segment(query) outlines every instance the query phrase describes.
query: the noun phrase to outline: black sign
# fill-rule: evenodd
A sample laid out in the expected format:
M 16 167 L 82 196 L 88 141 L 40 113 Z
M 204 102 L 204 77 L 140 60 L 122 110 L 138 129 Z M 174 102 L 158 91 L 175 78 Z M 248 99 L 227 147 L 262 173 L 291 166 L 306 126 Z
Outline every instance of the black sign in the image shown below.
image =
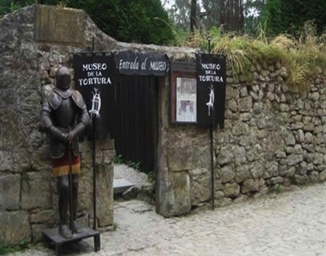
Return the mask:
M 97 128 L 97 134 L 102 137 L 108 135 L 110 129 L 109 116 L 113 110 L 114 102 L 114 76 L 115 72 L 114 59 L 113 55 L 109 54 L 101 54 L 83 53 L 74 55 L 74 60 L 73 64 L 75 73 L 75 87 L 82 95 L 85 101 L 88 110 L 91 116 L 95 115 L 98 123 Z
M 146 75 L 165 76 L 169 69 L 169 60 L 166 54 L 137 53 L 129 51 L 124 52 L 119 52 L 115 57 L 115 62 L 117 71 L 121 74 L 134 75 Z
M 216 55 L 202 54 L 197 56 L 196 63 L 197 61 L 197 123 L 200 125 L 211 125 L 209 124 L 218 125 L 222 128 L 224 127 L 225 101 L 226 70 L 226 57 L 222 55 Z

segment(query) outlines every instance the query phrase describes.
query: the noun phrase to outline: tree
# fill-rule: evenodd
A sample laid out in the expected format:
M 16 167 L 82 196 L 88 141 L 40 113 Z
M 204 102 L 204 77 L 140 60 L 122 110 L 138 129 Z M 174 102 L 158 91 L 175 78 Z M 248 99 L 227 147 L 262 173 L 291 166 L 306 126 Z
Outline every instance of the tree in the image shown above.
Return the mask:
M 71 0 L 67 1 L 59 0 L 38 0 L 38 3 L 51 5 L 64 4 L 68 7 L 82 9 L 84 9 L 99 28 L 105 33 L 119 41 L 132 42 L 163 45 L 161 44 L 167 44 L 175 38 L 170 27 L 170 23 L 167 12 L 164 10 L 160 0 Z M 35 0 L 4 0 L 11 4 L 18 4 L 18 6 L 25 6 L 32 3 L 35 3 Z M 3 2 L 0 2 L 0 9 L 4 7 Z M 2 14 L 8 12 L 8 8 L 5 8 Z
M 188 30 L 189 28 L 189 21 L 191 14 L 191 5 L 189 1 L 190 0 L 175 0 L 174 4 L 167 10 L 170 18 L 172 19 L 177 28 Z
M 266 23 L 267 28 L 270 35 L 277 35 L 283 33 L 287 33 L 295 31 L 301 28 L 306 21 L 313 21 L 316 26 L 318 34 L 322 33 L 324 28 L 326 24 L 326 0 L 309 0 L 308 2 L 304 0 L 267 0 L 265 9 L 263 13 L 263 22 Z
M 199 1 L 193 0 L 175 0 L 174 4 L 168 11 L 170 18 L 180 27 L 185 29 L 189 28 L 189 19 L 190 21 L 190 28 L 193 33 L 194 28 L 198 28 L 198 23 L 205 23 L 205 28 L 209 29 L 214 26 L 218 27 L 222 26 L 225 30 L 232 31 L 242 31 L 244 26 L 243 5 L 243 0 L 203 0 Z M 204 11 L 206 15 L 201 15 Z M 200 1 L 201 7 L 199 4 Z
M 191 7 L 190 24 L 190 30 L 193 34 L 194 32 L 197 27 L 197 1 L 195 0 L 191 0 Z
M 208 0 L 202 0 L 203 8 L 210 14 L 207 16 L 209 28 L 215 26 L 222 28 L 226 31 L 236 31 L 240 32 L 243 31 L 244 24 L 243 5 L 243 0 L 218 0 L 214 1 Z
M 266 2 L 266 0 L 246 0 L 244 3 L 244 8 L 245 28 L 245 32 L 254 34 L 257 30 L 261 21 L 261 16 L 265 6 Z

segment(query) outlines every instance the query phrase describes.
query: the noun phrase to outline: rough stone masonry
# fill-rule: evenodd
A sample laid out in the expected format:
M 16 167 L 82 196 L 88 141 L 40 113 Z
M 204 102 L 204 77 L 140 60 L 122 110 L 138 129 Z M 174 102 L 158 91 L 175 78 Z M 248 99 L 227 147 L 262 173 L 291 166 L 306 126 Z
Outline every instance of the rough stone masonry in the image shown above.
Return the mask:
M 310 81 L 308 89 L 303 92 L 297 90 L 286 85 L 287 71 L 280 63 L 275 63 L 253 64 L 251 68 L 253 79 L 246 79 L 242 76 L 234 76 L 229 65 L 227 72 L 225 128 L 214 130 L 214 181 L 215 185 L 214 198 L 216 206 L 224 206 L 229 204 L 233 201 L 239 201 L 254 195 L 264 194 L 270 191 L 280 191 L 291 184 L 302 185 L 326 181 L 326 70 L 317 69 L 316 74 Z M 193 125 L 188 127 L 173 125 L 164 120 L 162 130 L 161 151 L 159 176 L 160 180 L 158 194 L 159 198 L 160 212 L 165 216 L 181 215 L 190 211 L 192 207 L 203 205 L 211 200 L 210 147 L 208 129 L 201 129 Z

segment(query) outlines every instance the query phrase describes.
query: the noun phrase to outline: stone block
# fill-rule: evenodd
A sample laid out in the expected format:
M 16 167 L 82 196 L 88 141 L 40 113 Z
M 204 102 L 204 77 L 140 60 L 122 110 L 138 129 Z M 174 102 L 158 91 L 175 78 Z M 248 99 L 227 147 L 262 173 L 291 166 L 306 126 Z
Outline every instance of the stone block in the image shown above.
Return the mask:
M 0 146 L 2 147 L 11 148 L 11 149 L 22 144 L 24 140 L 23 135 L 20 129 L 19 130 L 20 124 L 20 122 L 17 113 L 15 113 L 13 109 L 10 108 L 6 107 L 0 108 L 0 122 L 1 126 L 0 133 Z M 0 158 L 1 160 L 0 161 L 4 161 L 6 159 Z M 11 170 L 13 166 L 11 166 L 9 170 Z M 14 92 L 12 92 L 12 94 L 17 94 Z M 6 102 L 5 99 L 4 102 Z
M 214 200 L 214 203 L 215 207 L 224 207 L 230 205 L 232 203 L 232 199 L 230 198 L 221 198 L 223 199 Z
M 193 156 L 194 151 L 192 147 L 189 147 L 183 148 L 176 147 L 169 150 L 168 149 L 167 162 L 169 170 L 174 171 L 181 171 L 187 169 L 194 169 L 193 167 L 193 163 L 195 160 Z
M 43 42 L 51 42 L 73 44 L 80 44 L 84 43 L 85 32 L 86 22 L 86 13 L 83 11 L 74 9 L 66 8 L 60 8 L 49 6 L 37 5 L 36 10 L 36 23 L 35 40 Z
M 13 169 L 14 161 L 12 154 L 10 151 L 0 150 L 0 172 L 7 171 L 11 171 Z M 1 137 L 0 139 L 0 147 L 3 143 Z M 4 127 L 3 129 L 5 129 Z
M 114 202 L 113 197 L 113 172 L 109 170 L 110 165 L 103 165 L 101 169 L 97 171 L 96 182 L 97 188 L 96 186 L 96 190 L 97 198 L 96 196 L 97 210 L 97 216 L 99 220 L 99 227 L 103 227 L 108 226 L 113 224 L 113 206 Z M 89 191 L 89 195 L 92 193 Z
M 9 174 L 11 175 L 0 176 L 0 208 L 3 208 L 9 210 L 15 210 L 19 209 L 20 205 L 20 192 L 21 176 L 19 175 L 13 175 Z
M 255 192 L 259 191 L 259 185 L 260 187 L 259 180 L 250 179 L 245 181 L 244 181 L 242 185 L 241 192 L 244 194 L 251 192 Z
M 32 167 L 37 170 L 45 170 L 49 172 L 49 176 L 51 174 L 52 164 L 51 164 L 52 162 L 49 151 L 49 146 L 48 144 L 44 144 L 44 145 L 33 152 L 32 155 L 33 162 L 32 163 Z
M 291 146 L 295 145 L 295 138 L 292 132 L 287 131 L 286 130 L 283 134 L 284 141 L 287 146 Z
M 31 227 L 32 241 L 35 242 L 39 242 L 43 240 L 42 231 L 48 229 L 50 227 L 48 223 L 43 223 L 45 224 L 32 224 Z
M 224 192 L 226 197 L 229 197 L 233 199 L 239 196 L 240 192 L 240 186 L 238 184 L 234 183 L 228 183 L 224 185 Z
M 283 184 L 284 179 L 281 177 L 274 177 L 270 179 L 265 182 L 269 185 L 282 184 Z
M 231 145 L 229 145 L 225 147 L 222 147 L 218 155 L 217 160 L 217 161 L 219 165 L 223 165 L 227 164 L 231 162 L 233 158 L 233 149 Z
M 292 166 L 300 164 L 303 160 L 303 156 L 302 155 L 298 155 L 292 154 L 288 156 L 287 155 L 286 163 L 287 161 L 287 165 Z
M 30 221 L 32 224 L 37 223 L 41 223 L 45 222 L 49 223 L 53 223 L 54 215 L 54 211 L 52 210 L 42 210 L 35 212 L 31 214 L 30 219 Z
M 294 176 L 294 180 L 295 184 L 299 185 L 303 185 L 307 184 L 310 180 L 308 176 L 306 175 L 299 175 L 295 174 Z
M 31 230 L 28 215 L 28 213 L 21 211 L 16 211 L 14 212 L 0 212 L 0 244 L 4 246 L 8 246 L 15 245 L 22 241 L 29 242 L 31 241 Z
M 278 171 L 280 176 L 289 178 L 294 176 L 296 169 L 295 167 L 288 167 L 285 165 L 279 165 Z
M 237 136 L 242 135 L 246 135 L 248 133 L 249 129 L 248 125 L 242 122 L 240 122 L 236 124 L 232 129 L 232 131 L 233 135 Z
M 190 171 L 189 170 L 189 174 L 191 179 L 191 199 L 192 205 L 198 205 L 199 203 L 207 201 L 211 196 L 211 174 L 209 170 L 205 168 L 200 168 L 202 169 L 197 169 Z
M 316 171 L 314 171 L 310 173 L 309 176 L 311 182 L 313 183 L 317 183 L 319 180 L 319 173 Z
M 26 173 L 24 178 L 22 178 L 22 198 L 21 203 L 22 209 L 33 209 L 37 208 L 46 209 L 51 207 L 52 203 L 51 188 L 50 190 L 51 176 L 52 174 L 48 173 L 44 172 L 34 172 Z
M 224 198 L 225 196 L 224 192 L 220 190 L 216 191 L 214 193 L 214 199 L 215 199 L 219 200 Z
M 231 181 L 235 179 L 236 174 L 235 173 L 235 169 L 230 165 L 228 165 L 221 168 L 219 175 L 221 179 L 222 183 L 226 183 Z
M 323 170 L 320 174 L 319 172 L 319 181 L 322 182 L 326 181 L 326 170 L 324 172 Z
M 114 150 L 115 148 L 115 143 L 114 139 L 110 139 L 108 138 L 104 140 L 100 140 L 98 141 L 96 146 L 98 150 Z
M 159 213 L 166 217 L 176 216 L 185 214 L 191 211 L 191 197 L 190 178 L 187 172 L 183 171 L 184 172 L 169 172 L 169 182 L 165 188 L 161 187 L 160 196 L 159 209 Z
M 278 163 L 276 162 L 272 162 L 268 163 L 266 167 L 266 171 L 264 177 L 264 178 L 268 178 L 278 176 Z
M 251 174 L 249 170 L 249 166 L 244 164 L 245 165 L 240 165 L 236 170 L 236 181 L 237 183 L 241 183 L 243 181 L 251 178 Z
M 244 147 L 240 146 L 235 146 L 234 149 L 233 153 L 234 157 L 234 161 L 237 166 L 238 166 L 246 162 L 246 151 Z
M 323 165 L 324 163 L 324 155 L 321 153 L 315 153 L 315 155 L 313 163 L 315 165 Z
M 263 177 L 263 176 L 265 172 L 265 168 L 263 164 L 257 161 L 253 162 L 250 166 L 250 171 L 253 178 L 256 179 L 258 178 Z
M 247 96 L 249 97 L 240 98 L 239 101 L 239 108 L 240 112 L 250 112 L 252 107 L 252 97 Z
M 105 164 L 111 164 L 109 163 L 113 162 L 113 160 L 116 154 L 115 150 L 104 150 L 102 151 L 103 155 L 103 160 Z

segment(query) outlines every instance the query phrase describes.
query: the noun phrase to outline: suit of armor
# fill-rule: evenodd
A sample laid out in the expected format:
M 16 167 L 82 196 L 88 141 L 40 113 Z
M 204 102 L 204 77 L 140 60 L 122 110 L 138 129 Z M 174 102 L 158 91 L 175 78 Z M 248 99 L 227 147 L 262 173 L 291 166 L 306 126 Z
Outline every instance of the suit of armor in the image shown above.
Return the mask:
M 47 101 L 43 104 L 41 116 L 42 130 L 48 133 L 50 138 L 50 153 L 53 160 L 53 174 L 57 179 L 59 202 L 59 216 L 60 220 L 59 227 L 59 234 L 65 238 L 70 238 L 74 232 L 79 234 L 80 230 L 76 221 L 77 217 L 78 185 L 78 173 L 80 173 L 80 162 L 78 146 L 78 136 L 82 135 L 90 121 L 86 106 L 82 97 L 78 91 L 70 89 L 71 77 L 69 71 L 66 67 L 60 67 L 57 72 L 56 77 L 56 86 L 51 93 Z M 67 225 L 67 214 L 69 203 L 69 171 L 72 170 L 72 217 L 73 221 L 69 229 Z

